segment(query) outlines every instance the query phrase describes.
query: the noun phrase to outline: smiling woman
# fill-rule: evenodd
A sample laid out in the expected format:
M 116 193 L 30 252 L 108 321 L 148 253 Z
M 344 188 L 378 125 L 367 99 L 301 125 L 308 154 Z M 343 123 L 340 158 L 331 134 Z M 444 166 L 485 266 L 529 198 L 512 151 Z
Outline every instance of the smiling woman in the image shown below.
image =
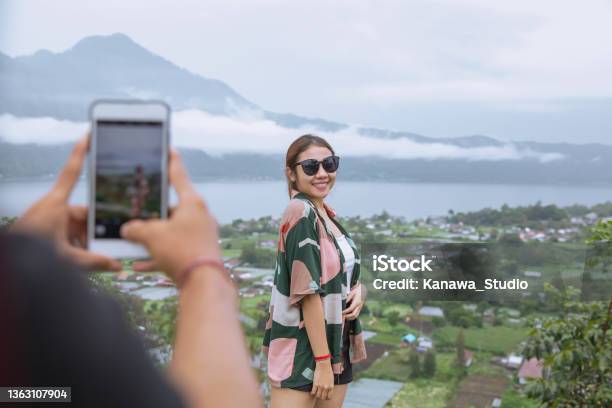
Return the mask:
M 268 354 L 268 378 L 272 386 L 271 397 L 272 407 L 294 406 L 299 407 L 341 407 L 349 384 L 352 380 L 352 364 L 365 358 L 365 346 L 358 317 L 364 303 L 359 279 L 360 271 L 360 259 L 355 244 L 335 218 L 335 213 L 324 201 L 335 184 L 339 158 L 327 141 L 317 136 L 304 135 L 293 142 L 286 153 L 286 172 L 290 201 L 280 223 L 276 268 L 263 349 Z

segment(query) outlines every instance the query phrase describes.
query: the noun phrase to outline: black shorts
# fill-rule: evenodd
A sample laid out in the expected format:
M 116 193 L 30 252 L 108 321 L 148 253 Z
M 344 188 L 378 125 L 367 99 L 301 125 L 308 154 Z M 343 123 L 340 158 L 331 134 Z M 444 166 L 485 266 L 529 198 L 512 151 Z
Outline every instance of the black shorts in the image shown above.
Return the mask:
M 334 384 L 337 385 L 347 384 L 352 382 L 353 378 L 352 365 L 350 361 L 349 351 L 350 345 L 350 341 L 348 329 L 349 324 L 345 324 L 345 329 L 343 333 L 343 343 L 342 350 L 344 370 L 341 374 L 334 374 Z M 293 387 L 290 388 L 299 391 L 311 392 L 313 384 L 311 383 L 303 386 Z

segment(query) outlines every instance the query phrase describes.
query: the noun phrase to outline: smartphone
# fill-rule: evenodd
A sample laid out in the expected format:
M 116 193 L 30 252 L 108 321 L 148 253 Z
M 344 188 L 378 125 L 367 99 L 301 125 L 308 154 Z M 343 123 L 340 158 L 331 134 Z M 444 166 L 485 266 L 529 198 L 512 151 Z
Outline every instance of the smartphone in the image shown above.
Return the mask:
M 166 218 L 168 210 L 168 171 L 170 107 L 162 101 L 100 100 L 92 103 L 90 107 L 91 137 L 89 156 L 89 176 L 88 249 L 118 259 L 126 258 L 139 259 L 149 258 L 148 253 L 143 246 L 121 239 L 119 230 L 123 224 L 133 219 L 145 219 Z

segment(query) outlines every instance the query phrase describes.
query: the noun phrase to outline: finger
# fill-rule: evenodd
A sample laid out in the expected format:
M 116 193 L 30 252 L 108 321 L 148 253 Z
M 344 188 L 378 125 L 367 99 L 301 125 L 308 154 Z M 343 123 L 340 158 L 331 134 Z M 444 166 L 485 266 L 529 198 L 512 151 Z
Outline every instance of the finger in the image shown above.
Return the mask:
M 347 296 L 346 302 L 348 303 L 352 301 L 352 300 L 355 296 L 355 292 L 354 291 L 350 291 Z
M 85 206 L 69 206 L 68 209 L 70 218 L 77 221 L 86 221 L 88 216 L 88 208 Z
M 349 318 L 349 320 L 353 320 L 357 318 L 359 315 L 361 308 L 358 308 L 352 312 L 347 318 Z
M 354 303 L 356 304 L 352 304 L 342 312 L 346 315 L 352 313 L 358 306 L 358 304 Z
M 328 393 L 327 398 L 329 400 L 331 400 L 333 396 L 333 388 L 331 388 Z
M 178 152 L 173 148 L 170 153 L 169 174 L 170 182 L 174 187 L 181 202 L 196 194 L 195 190 L 190 180 L 186 169 Z
M 317 388 L 317 392 L 316 397 L 320 399 L 322 399 L 323 393 L 324 390 L 322 386 L 320 386 Z
M 312 395 L 316 396 L 317 392 L 318 386 L 317 386 L 313 384 L 312 389 L 310 393 Z
M 134 271 L 141 272 L 150 272 L 159 270 L 154 260 L 149 260 L 147 261 L 137 261 L 132 264 L 132 268 Z
M 122 269 L 122 264 L 118 261 L 100 254 L 94 253 L 82 248 L 79 248 L 66 245 L 63 251 L 68 257 L 84 268 L 96 271 L 118 271 Z
M 130 241 L 145 244 L 151 237 L 151 228 L 156 221 L 154 220 L 147 221 L 139 220 L 132 220 L 122 225 L 120 232 L 121 237 Z
M 78 242 L 78 246 L 84 247 L 87 241 L 87 220 L 88 212 L 87 207 L 79 206 L 68 206 L 68 216 L 69 220 L 68 227 L 68 239 L 72 242 Z
M 323 392 L 322 395 L 322 399 L 327 400 L 329 400 L 329 396 L 331 389 L 326 387 Z
M 78 180 L 84 163 L 88 146 L 88 137 L 86 136 L 81 139 L 75 146 L 72 151 L 65 166 L 61 171 L 53 190 L 62 200 L 67 201 L 74 186 Z

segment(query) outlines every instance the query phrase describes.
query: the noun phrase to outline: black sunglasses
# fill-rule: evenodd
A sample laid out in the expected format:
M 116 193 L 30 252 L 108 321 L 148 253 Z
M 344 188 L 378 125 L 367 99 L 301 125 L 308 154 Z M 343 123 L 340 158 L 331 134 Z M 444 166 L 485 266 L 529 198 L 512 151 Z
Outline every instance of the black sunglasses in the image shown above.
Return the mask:
M 322 164 L 324 169 L 327 173 L 333 173 L 337 171 L 339 164 L 340 158 L 337 156 L 329 156 L 320 161 L 313 159 L 307 159 L 297 163 L 293 166 L 301 165 L 303 170 L 306 175 L 311 176 L 315 175 L 319 169 L 319 165 Z

